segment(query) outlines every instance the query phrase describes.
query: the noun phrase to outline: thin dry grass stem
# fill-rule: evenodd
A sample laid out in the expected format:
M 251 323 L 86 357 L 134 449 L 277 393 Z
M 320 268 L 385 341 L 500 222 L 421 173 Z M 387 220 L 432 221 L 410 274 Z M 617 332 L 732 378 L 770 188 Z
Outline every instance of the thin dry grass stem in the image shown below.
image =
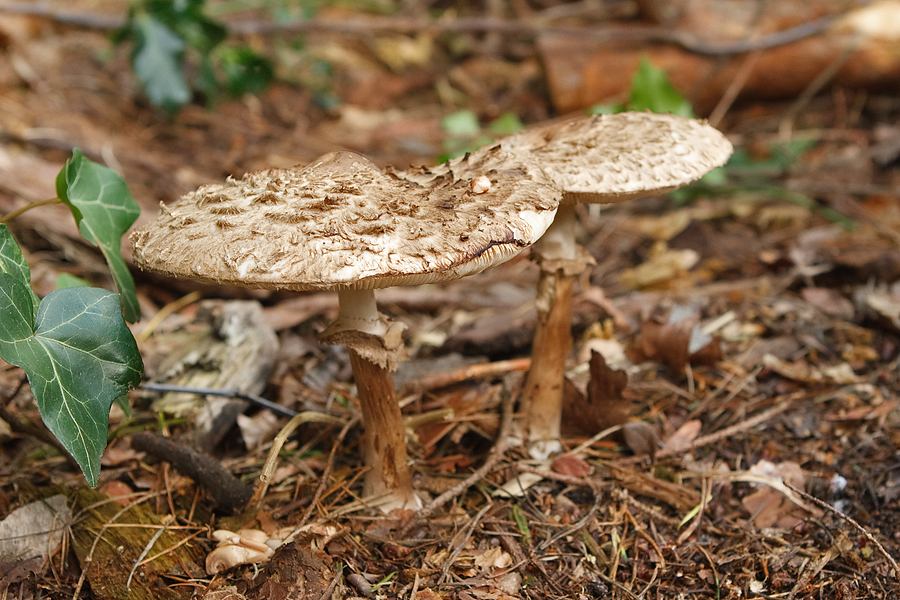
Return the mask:
M 566 453 L 571 455 L 576 456 L 582 453 L 588 449 L 594 444 L 604 438 L 622 429 L 622 425 L 615 425 L 600 432 L 578 446 Z
M 134 574 L 141 565 L 145 564 L 144 559 L 146 558 L 153 546 L 173 522 L 176 522 L 175 514 L 171 513 L 162 517 L 162 526 L 154 534 L 147 543 L 135 561 L 135 563 L 126 581 L 126 590 L 130 590 L 130 584 L 133 578 Z
M 746 56 L 742 62 L 737 72 L 728 87 L 722 95 L 718 103 L 708 117 L 708 123 L 714 127 L 717 127 L 744 87 L 747 81 L 754 70 L 762 54 L 761 50 L 757 49 Z
M 146 325 L 135 337 L 136 341 L 142 342 L 148 339 L 159 325 L 170 315 L 178 312 L 184 308 L 198 301 L 202 298 L 202 294 L 198 291 L 194 291 L 165 305 L 148 321 Z
M 494 506 L 489 500 L 469 522 L 466 527 L 452 539 L 449 546 L 455 546 L 443 566 L 441 575 L 437 582 L 437 586 L 440 586 L 444 581 L 450 569 L 458 556 L 473 533 L 475 528 L 481 520 L 484 515 Z
M 360 417 L 357 416 L 346 422 L 338 434 L 330 452 L 318 486 L 309 505 L 305 511 L 295 530 L 295 531 L 307 523 L 317 506 L 328 483 L 338 449 L 342 444 L 345 437 L 349 431 L 355 424 L 359 422 Z
M 256 504 L 259 508 L 268 488 L 269 483 L 274 475 L 280 452 L 290 435 L 303 423 L 316 422 L 334 425 L 342 425 L 346 428 L 356 422 L 358 418 L 352 419 L 346 424 L 340 419 L 327 414 L 310 411 L 304 411 L 291 418 L 273 439 L 268 455 L 260 474 L 261 485 L 254 491 L 254 496 L 247 505 Z M 339 440 L 343 440 L 343 436 L 339 435 Z
M 519 358 L 507 360 L 471 365 L 449 372 L 440 373 L 423 378 L 410 384 L 411 388 L 418 392 L 422 392 L 444 387 L 468 380 L 475 380 L 499 376 L 511 372 L 526 371 L 530 368 L 531 358 Z
M 863 38 L 862 33 L 857 33 L 850 42 L 843 48 L 841 53 L 813 79 L 784 114 L 779 124 L 779 136 L 783 142 L 790 141 L 793 131 L 794 122 L 807 106 L 812 99 L 834 78 L 853 53 L 857 51 Z
M 676 544 L 680 545 L 697 531 L 701 522 L 710 498 L 711 483 L 709 479 L 704 477 L 701 481 L 701 492 L 700 503 L 695 516 L 692 520 L 690 526 L 679 534 Z
M 866 529 L 851 517 L 836 509 L 829 504 L 812 495 L 798 488 L 786 481 L 782 481 L 785 486 L 806 500 L 835 515 L 849 523 L 854 527 L 872 543 L 876 546 L 893 568 L 895 576 L 900 580 L 900 569 L 895 559 L 891 556 L 880 542 Z
M 593 505 L 587 514 L 572 525 L 557 533 L 540 544 L 537 548 L 539 554 L 548 548 L 558 540 L 576 533 L 587 526 L 595 516 L 601 503 L 602 497 L 598 495 Z
M 695 546 L 704 556 L 709 564 L 713 574 L 716 585 L 717 591 L 719 590 L 720 586 L 720 579 L 718 573 L 716 569 L 716 562 L 706 549 L 700 544 L 695 544 Z
M 736 376 L 734 372 L 730 372 L 728 377 L 717 387 L 715 391 L 706 398 L 693 410 L 688 414 L 687 419 L 692 419 L 703 413 L 710 404 L 722 393 Z M 759 365 L 750 372 L 746 374 L 718 405 L 726 405 L 734 398 L 746 388 L 749 383 L 755 379 L 758 374 L 762 371 L 763 366 Z
M 634 516 L 630 511 L 626 510 L 626 514 L 636 531 L 653 547 L 659 558 L 659 565 L 662 569 L 666 569 L 666 562 L 661 550 L 656 541 L 647 533 L 646 529 L 638 523 Z
M 660 513 L 658 508 L 646 504 L 636 499 L 626 490 L 615 487 L 611 489 L 611 494 L 621 501 L 628 504 L 649 516 L 651 520 L 655 519 L 665 523 L 669 526 L 674 528 L 678 528 L 680 524 L 679 520 Z
M 431 516 L 437 510 L 445 504 L 461 494 L 470 487 L 478 482 L 488 474 L 503 457 L 508 445 L 508 440 L 512 425 L 513 407 L 512 395 L 504 388 L 502 392 L 502 413 L 500 426 L 496 442 L 484 464 L 463 481 L 434 499 L 426 506 L 411 516 L 408 521 L 403 524 L 398 533 L 399 538 L 404 538 L 415 525 Z

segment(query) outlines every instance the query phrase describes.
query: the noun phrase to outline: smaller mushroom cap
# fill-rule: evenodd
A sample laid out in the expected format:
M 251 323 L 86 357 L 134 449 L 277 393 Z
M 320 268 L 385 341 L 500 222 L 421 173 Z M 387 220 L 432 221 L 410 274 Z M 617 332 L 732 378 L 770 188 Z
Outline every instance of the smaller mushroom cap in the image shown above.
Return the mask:
M 506 152 L 495 146 L 463 160 L 459 169 L 470 177 L 421 177 L 421 184 L 383 172 L 364 157 L 347 151 L 326 154 L 304 168 L 262 170 L 222 184 L 204 186 L 162 209 L 159 218 L 132 234 L 135 262 L 142 268 L 178 277 L 270 289 L 279 288 L 299 290 L 364 289 L 435 282 L 473 274 L 511 258 L 536 241 L 552 223 L 561 195 L 532 158 Z M 488 178 L 490 185 L 471 186 L 471 178 Z
M 733 147 L 723 134 L 704 121 L 672 115 L 643 112 L 627 112 L 605 115 L 576 117 L 529 129 L 501 140 L 503 148 L 515 152 L 529 152 L 535 157 L 548 175 L 564 192 L 564 202 L 616 202 L 638 197 L 666 193 L 698 179 L 711 170 L 724 164 L 732 153 Z

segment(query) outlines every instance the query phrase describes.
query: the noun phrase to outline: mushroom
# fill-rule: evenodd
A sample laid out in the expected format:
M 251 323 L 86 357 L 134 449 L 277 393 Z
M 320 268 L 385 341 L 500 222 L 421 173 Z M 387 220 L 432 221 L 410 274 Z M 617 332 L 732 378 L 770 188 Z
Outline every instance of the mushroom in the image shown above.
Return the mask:
M 229 544 L 217 547 L 207 555 L 206 562 L 206 570 L 208 575 L 214 575 L 222 571 L 227 570 L 239 565 L 259 563 L 268 561 L 274 551 L 264 552 L 246 546 Z
M 451 163 L 458 177 L 434 178 L 425 186 L 387 174 L 362 156 L 348 152 L 329 153 L 303 168 L 265 170 L 189 193 L 170 206 L 163 206 L 157 220 L 131 234 L 135 260 L 142 268 L 178 277 L 259 288 L 338 291 L 339 317 L 319 336 L 322 342 L 346 346 L 358 391 L 364 428 L 365 498 L 380 497 L 382 510 L 418 505 L 411 486 L 403 425 L 390 372 L 405 355 L 401 324 L 390 322 L 376 310 L 374 288 L 437 282 L 471 275 L 509 259 L 537 240 L 551 223 L 561 195 L 533 160 L 492 147 Z
M 533 248 L 533 254 L 541 269 L 537 301 L 538 320 L 532 351 L 532 363 L 523 388 L 520 404 L 524 415 L 524 432 L 527 436 L 532 457 L 544 458 L 560 449 L 559 437 L 566 355 L 571 346 L 571 306 L 574 280 L 594 261 L 575 243 L 575 207 L 576 203 L 613 203 L 638 197 L 666 193 L 698 179 L 711 170 L 725 163 L 732 152 L 732 146 L 720 132 L 702 121 L 672 115 L 632 112 L 617 114 L 574 118 L 527 130 L 501 140 L 502 147 L 513 152 L 527 153 L 536 158 L 549 177 L 563 192 L 563 199 L 553 224 Z

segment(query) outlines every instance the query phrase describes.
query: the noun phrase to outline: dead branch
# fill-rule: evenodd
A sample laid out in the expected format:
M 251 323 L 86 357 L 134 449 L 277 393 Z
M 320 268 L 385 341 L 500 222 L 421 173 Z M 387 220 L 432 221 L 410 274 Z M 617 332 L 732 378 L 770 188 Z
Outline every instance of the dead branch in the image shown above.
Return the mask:
M 416 34 L 421 33 L 496 33 L 534 37 L 540 34 L 553 34 L 592 39 L 602 41 L 657 42 L 670 43 L 700 55 L 728 55 L 772 48 L 792 43 L 824 31 L 840 16 L 827 16 L 779 32 L 742 40 L 711 40 L 703 39 L 687 31 L 655 26 L 621 26 L 617 25 L 597 27 L 553 25 L 542 19 L 516 20 L 478 16 L 447 19 L 426 19 L 390 16 L 367 15 L 363 18 L 334 20 L 330 19 L 315 19 L 285 23 L 266 21 L 244 21 L 228 24 L 231 34 L 244 36 L 319 32 L 351 36 L 368 36 L 374 33 Z M 125 25 L 125 19 L 113 16 L 60 10 L 43 2 L 0 1 L 0 13 L 24 15 L 42 18 L 62 25 L 105 31 L 120 29 Z

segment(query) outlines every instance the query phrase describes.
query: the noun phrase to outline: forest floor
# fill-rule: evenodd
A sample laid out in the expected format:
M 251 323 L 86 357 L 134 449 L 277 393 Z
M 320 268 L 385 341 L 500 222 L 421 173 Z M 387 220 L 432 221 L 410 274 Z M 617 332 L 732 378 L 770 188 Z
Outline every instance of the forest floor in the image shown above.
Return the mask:
M 329 597 L 448 598 L 897 598 L 900 550 L 900 155 L 900 98 L 837 85 L 807 100 L 738 100 L 717 123 L 737 147 L 726 184 L 580 211 L 579 240 L 597 262 L 576 293 L 564 453 L 552 461 L 534 461 L 504 433 L 515 429 L 514 401 L 528 365 L 537 269 L 525 255 L 490 271 L 446 285 L 384 291 L 379 309 L 404 323 L 412 358 L 395 374 L 407 417 L 452 407 L 452 417 L 421 422 L 409 438 L 415 485 L 429 512 L 426 519 L 408 511 L 385 516 L 361 505 L 358 413 L 346 353 L 317 343 L 316 336 L 335 315 L 337 299 L 322 293 L 274 293 L 192 284 L 135 272 L 145 318 L 134 325 L 150 378 L 164 374 L 188 332 L 210 335 L 210 316 L 239 300 L 254 300 L 262 310 L 248 336 L 277 335 L 277 348 L 257 349 L 271 365 L 261 395 L 291 409 L 327 412 L 346 426 L 306 423 L 286 443 L 266 489 L 258 483 L 273 437 L 288 419 L 257 408 L 218 424 L 218 437 L 205 449 L 256 494 L 247 509 L 231 515 L 212 500 L 214 494 L 169 465 L 131 447 L 136 432 L 153 431 L 186 441 L 196 426 L 190 414 L 157 412 L 159 394 L 135 389 L 130 416 L 114 411 L 100 490 L 129 499 L 122 506 L 87 491 L 82 475 L 54 450 L 19 432 L 0 429 L 0 519 L 32 501 L 63 492 L 74 507 L 65 543 L 45 560 L 0 562 L 0 598 L 323 598 Z M 54 178 L 74 147 L 121 173 L 142 209 L 139 224 L 153 219 L 159 207 L 204 184 L 263 168 L 300 165 L 336 148 L 360 152 L 382 166 L 431 163 L 454 144 L 441 117 L 465 108 L 486 124 L 510 112 L 529 125 L 556 116 L 544 70 L 551 65 L 527 36 L 493 32 L 447 36 L 307 34 L 302 44 L 250 35 L 248 41 L 275 58 L 277 81 L 260 95 L 218 100 L 210 110 L 197 101 L 170 117 L 143 99 L 128 61 L 128 46 L 112 47 L 106 29 L 0 14 L 0 214 L 55 195 Z M 26 251 L 38 295 L 49 293 L 62 271 L 108 286 L 103 258 L 81 240 L 67 211 L 50 207 L 25 213 L 10 225 Z M 215 529 L 257 528 L 267 534 L 302 526 L 298 536 L 269 562 L 207 576 L 204 565 Z M 0 361 L 0 388 L 11 412 L 38 423 L 40 416 L 19 370 Z M 652 456 L 613 436 L 599 437 L 611 410 L 650 425 Z M 123 15 L 123 2 L 82 1 L 65 5 L 91 14 Z M 164 554 L 171 562 L 144 561 L 123 590 L 135 559 Z M 152 319 L 166 306 L 175 308 L 163 321 Z M 96 541 L 116 530 L 117 541 Z M 627 384 L 608 370 L 627 372 Z

